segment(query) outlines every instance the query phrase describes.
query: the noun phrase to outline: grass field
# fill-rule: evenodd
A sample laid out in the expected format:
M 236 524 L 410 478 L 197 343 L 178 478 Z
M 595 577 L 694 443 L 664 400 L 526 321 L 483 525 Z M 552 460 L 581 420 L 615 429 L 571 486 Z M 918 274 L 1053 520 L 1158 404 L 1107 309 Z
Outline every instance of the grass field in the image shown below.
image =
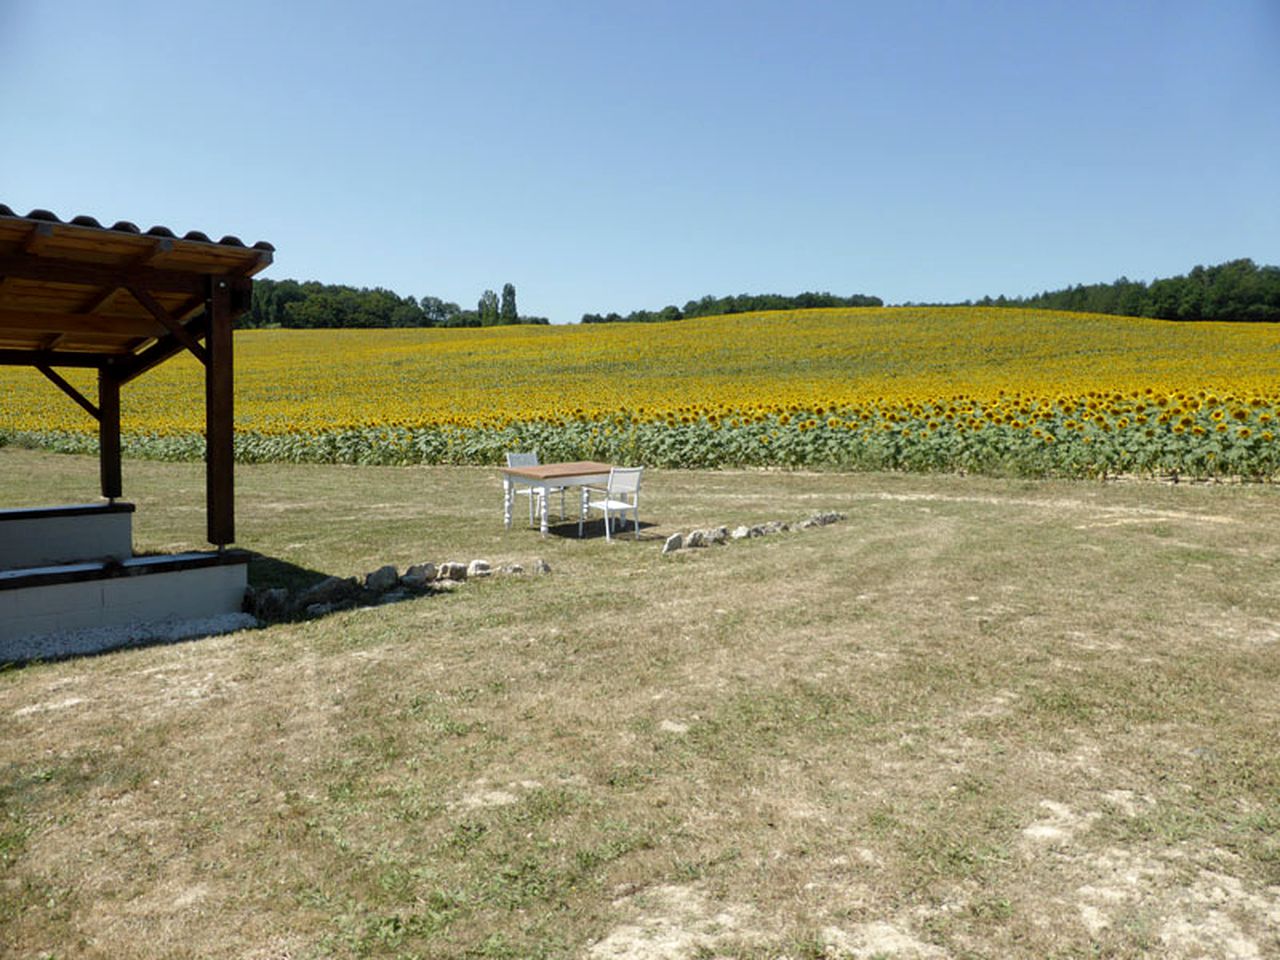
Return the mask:
M 791 311 L 714 317 L 670 323 L 424 330 L 248 330 L 236 334 L 236 448 L 240 461 L 495 464 L 509 448 L 538 448 L 546 459 L 599 459 L 675 467 L 757 465 L 964 472 L 1032 476 L 1093 477 L 1110 474 L 1275 477 L 1280 471 L 1278 367 L 1280 328 L 1272 324 L 1180 323 L 1134 318 L 1020 309 L 904 307 Z M 199 365 L 183 356 L 129 385 L 122 398 L 126 453 L 138 456 L 200 460 L 203 452 Z M 34 370 L 0 368 L 0 439 L 83 453 L 96 445 L 95 422 Z M 68 377 L 92 394 L 92 373 L 70 370 Z
M 240 544 L 263 554 L 255 578 L 293 569 L 343 575 L 422 560 L 549 561 L 552 574 L 469 583 L 454 593 L 199 641 L 0 672 L 0 938 L 6 957 L 677 958 L 1258 958 L 1280 954 L 1280 500 L 1272 485 L 1169 485 L 769 471 L 654 471 L 646 479 L 639 543 L 502 530 L 497 474 L 474 467 L 263 466 L 238 470 Z M 140 551 L 203 545 L 203 474 L 197 465 L 128 460 L 124 467 Z M 4 506 L 89 499 L 96 490 L 96 460 L 0 448 Z M 841 509 L 849 519 L 829 527 L 660 557 L 662 538 L 674 529 L 796 518 Z

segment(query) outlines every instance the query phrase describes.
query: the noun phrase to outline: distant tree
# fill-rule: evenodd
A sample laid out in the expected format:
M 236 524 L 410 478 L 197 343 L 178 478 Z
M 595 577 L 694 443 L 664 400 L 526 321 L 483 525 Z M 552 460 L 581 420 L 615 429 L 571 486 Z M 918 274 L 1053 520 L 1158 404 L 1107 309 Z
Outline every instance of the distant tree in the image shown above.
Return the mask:
M 617 322 L 664 322 L 697 317 L 737 313 L 824 307 L 840 307 L 883 306 L 883 301 L 877 297 L 862 295 L 842 297 L 826 293 L 805 292 L 794 296 L 786 296 L 775 294 L 743 294 L 718 298 L 711 295 L 687 302 L 682 308 L 670 304 L 658 311 L 637 310 L 621 318 L 614 312 L 607 316 L 591 313 L 584 314 L 581 323 Z
M 499 320 L 499 303 L 497 294 L 491 290 L 485 290 L 480 298 L 477 311 L 480 326 L 495 326 Z
M 1092 312 L 1177 320 L 1280 321 L 1280 266 L 1257 266 L 1251 259 L 1241 259 L 1210 267 L 1196 266 L 1186 275 L 1157 279 L 1148 284 L 1122 277 L 1109 284 L 1077 285 L 1028 297 L 1009 298 L 998 305 Z M 992 303 L 989 297 L 979 303 Z
M 430 296 L 423 296 L 419 302 L 423 315 L 425 324 L 429 326 L 447 327 L 455 325 L 454 321 L 461 311 L 458 304 L 444 301 L 438 297 Z
M 503 324 L 515 324 L 519 321 L 516 304 L 516 292 L 513 284 L 508 282 L 503 286 L 499 311 L 499 322 Z

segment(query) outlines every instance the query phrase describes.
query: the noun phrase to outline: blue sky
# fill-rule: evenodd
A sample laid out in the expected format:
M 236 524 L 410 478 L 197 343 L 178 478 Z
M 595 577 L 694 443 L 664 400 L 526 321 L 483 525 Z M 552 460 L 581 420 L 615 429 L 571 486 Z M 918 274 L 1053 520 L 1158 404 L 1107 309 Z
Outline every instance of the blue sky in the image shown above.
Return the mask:
M 482 290 L 515 283 L 521 311 L 574 322 L 584 313 L 656 308 L 712 293 L 828 291 L 879 295 L 887 302 L 953 300 L 1131 277 L 1148 280 L 1239 257 L 1280 264 L 1280 4 L 1277 0 L 958 2 L 663 2 L 178 2 L 0 0 L 0 120 L 7 145 L 0 160 L 0 201 L 23 213 L 32 208 L 273 242 L 277 261 L 265 276 L 388 287 L 402 294 L 435 295 L 473 308 Z

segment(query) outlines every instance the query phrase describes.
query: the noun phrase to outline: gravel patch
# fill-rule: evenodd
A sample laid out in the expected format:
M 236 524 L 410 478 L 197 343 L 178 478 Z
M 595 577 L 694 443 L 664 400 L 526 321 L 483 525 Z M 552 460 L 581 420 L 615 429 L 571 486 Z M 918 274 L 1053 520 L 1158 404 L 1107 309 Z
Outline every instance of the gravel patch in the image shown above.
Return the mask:
M 0 662 L 14 663 L 53 660 L 82 655 L 98 653 L 116 649 L 180 641 L 254 628 L 260 625 L 256 617 L 243 613 L 234 613 L 205 618 L 142 622 L 133 624 L 97 627 L 43 634 L 30 634 L 5 641 L 0 646 Z

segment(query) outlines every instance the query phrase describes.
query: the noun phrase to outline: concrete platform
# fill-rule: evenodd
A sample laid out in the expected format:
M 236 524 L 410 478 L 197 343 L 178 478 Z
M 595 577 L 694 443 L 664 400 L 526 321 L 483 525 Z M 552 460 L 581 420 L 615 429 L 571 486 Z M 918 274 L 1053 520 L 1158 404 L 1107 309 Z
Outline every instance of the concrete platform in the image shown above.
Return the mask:
M 98 503 L 50 507 L 6 509 L 0 510 L 0 570 L 72 563 L 87 560 L 125 560 L 132 555 L 132 516 L 135 509 L 133 504 L 121 502 L 111 503 Z
M 6 642 L 37 635 L 109 627 L 207 619 L 241 612 L 247 585 L 248 552 L 233 550 L 216 553 L 193 553 L 30 567 L 0 571 L 0 661 L 15 659 L 6 648 Z

